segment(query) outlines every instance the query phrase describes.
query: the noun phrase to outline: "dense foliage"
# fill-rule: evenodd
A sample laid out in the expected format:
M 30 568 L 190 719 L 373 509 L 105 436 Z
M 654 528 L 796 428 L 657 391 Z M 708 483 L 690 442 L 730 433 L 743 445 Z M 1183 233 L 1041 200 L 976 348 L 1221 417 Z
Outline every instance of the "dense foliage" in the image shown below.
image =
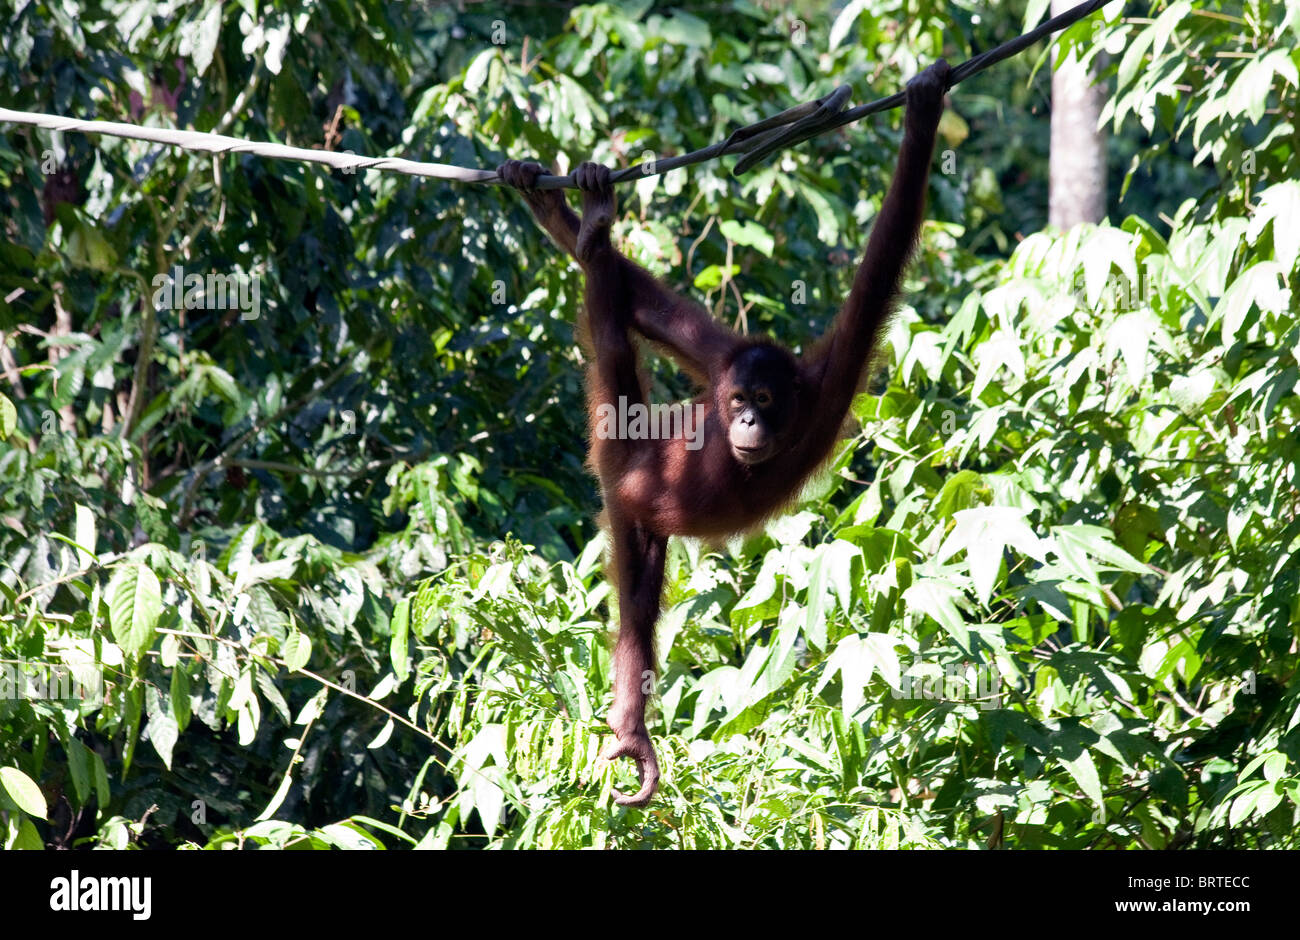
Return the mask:
M 1106 224 L 1045 233 L 1048 76 L 1041 46 L 959 87 L 945 119 L 921 253 L 874 390 L 855 405 L 862 426 L 794 513 L 726 546 L 673 542 L 651 729 L 665 767 L 659 798 L 645 811 L 613 807 L 610 775 L 591 779 L 608 694 L 610 605 L 593 481 L 584 468 L 582 370 L 572 330 L 582 280 L 506 191 L 5 126 L 0 150 L 0 834 L 5 845 L 587 847 L 1295 846 L 1300 795 L 1300 517 L 1297 512 L 1300 159 L 1296 154 L 1300 8 L 1280 1 L 1117 4 L 1064 35 L 1104 76 L 1117 173 Z M 15 1 L 0 46 L 0 82 L 6 107 L 489 168 L 507 155 L 627 163 L 704 146 L 736 127 L 850 82 L 859 101 L 889 93 L 939 54 L 957 62 L 1036 23 L 1046 3 L 992 13 L 983 4 L 852 0 L 830 13 L 811 3 L 520 5 L 321 0 L 186 4 L 151 0 Z M 900 120 L 896 111 L 806 144 L 737 179 L 717 162 L 626 187 L 616 237 L 639 260 L 745 328 L 808 343 L 833 316 L 890 173 Z M 187 305 L 165 280 L 177 270 L 259 287 L 257 305 L 219 302 L 210 279 Z M 656 369 L 657 395 L 686 395 L 681 377 Z

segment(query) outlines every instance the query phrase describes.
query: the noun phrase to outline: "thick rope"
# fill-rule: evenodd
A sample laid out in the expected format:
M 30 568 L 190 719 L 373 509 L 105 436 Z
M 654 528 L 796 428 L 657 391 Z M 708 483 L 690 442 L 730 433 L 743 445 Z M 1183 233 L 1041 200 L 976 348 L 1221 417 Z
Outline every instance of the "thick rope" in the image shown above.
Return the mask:
M 33 125 L 55 131 L 71 131 L 133 139 L 179 147 L 183 149 L 216 153 L 248 153 L 266 158 L 312 162 L 327 165 L 339 170 L 362 169 L 388 170 L 409 175 L 453 180 L 464 182 L 491 182 L 497 179 L 494 171 L 470 169 L 452 165 L 412 161 L 398 158 L 372 158 L 337 152 L 300 148 L 276 144 L 251 142 L 228 136 L 199 132 L 145 127 L 115 122 L 80 120 L 44 113 L 16 111 L 0 108 L 0 121 Z
M 495 171 L 385 157 L 375 158 L 343 153 L 245 141 L 234 137 L 190 131 L 142 127 L 118 122 L 79 120 L 56 115 L 0 109 L 0 122 L 32 125 L 51 130 L 98 134 L 146 141 L 196 151 L 215 153 L 247 153 L 266 158 L 320 163 L 341 170 L 372 169 L 423 177 L 475 183 L 502 184 Z M 726 139 L 690 153 L 639 164 L 610 173 L 613 183 L 650 177 L 731 154 L 744 154 L 732 171 L 736 175 L 746 172 L 770 154 L 880 111 L 890 110 L 903 104 L 906 96 L 902 91 L 866 104 L 843 110 L 852 89 L 845 84 L 827 95 L 735 131 Z M 1108 0 L 1088 0 L 1026 33 L 957 65 L 950 74 L 949 87 L 1018 53 L 1044 37 L 1063 29 L 1103 7 Z M 539 176 L 536 183 L 538 189 L 577 188 L 571 176 Z

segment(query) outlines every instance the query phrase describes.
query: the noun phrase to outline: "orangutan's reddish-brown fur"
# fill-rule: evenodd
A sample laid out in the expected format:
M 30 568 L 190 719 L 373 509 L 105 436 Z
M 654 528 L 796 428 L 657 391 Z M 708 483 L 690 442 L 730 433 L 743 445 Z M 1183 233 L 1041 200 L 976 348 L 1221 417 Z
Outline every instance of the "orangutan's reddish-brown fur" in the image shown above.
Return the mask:
M 831 454 L 854 396 L 862 386 L 875 343 L 886 325 L 921 225 L 931 159 L 950 69 L 942 59 L 908 84 L 905 132 L 894 175 L 848 297 L 828 333 L 813 350 L 798 359 L 778 343 L 739 335 L 716 321 L 698 305 L 674 293 L 614 249 L 608 237 L 616 206 L 607 168 L 587 162 L 573 173 L 584 202 L 581 220 L 569 209 L 560 190 L 538 191 L 533 184 L 545 170 L 539 164 L 508 161 L 498 170 L 502 179 L 522 191 L 540 224 L 582 265 L 586 277 L 584 343 L 591 360 L 587 384 L 591 424 L 591 462 L 600 480 L 618 590 L 620 627 L 614 654 L 614 699 L 607 720 L 614 733 L 601 752 L 601 758 L 634 757 L 642 783 L 639 792 L 615 797 L 622 805 L 645 805 L 656 791 L 660 769 L 643 718 L 653 670 L 653 634 L 660 609 L 667 537 L 674 535 L 720 538 L 753 528 L 788 505 Z M 595 433 L 601 404 L 647 403 L 633 332 L 657 344 L 706 387 L 697 402 L 705 407 L 702 447 L 688 449 L 686 438 L 606 439 Z

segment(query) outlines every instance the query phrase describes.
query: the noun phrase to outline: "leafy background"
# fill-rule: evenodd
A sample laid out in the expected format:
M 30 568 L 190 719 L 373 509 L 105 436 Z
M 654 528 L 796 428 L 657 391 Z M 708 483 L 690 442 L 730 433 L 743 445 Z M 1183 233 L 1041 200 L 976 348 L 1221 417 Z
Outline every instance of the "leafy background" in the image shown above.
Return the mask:
M 1300 9 L 1280 2 L 1119 3 L 1064 35 L 1107 82 L 1112 182 L 1106 223 L 1045 232 L 1049 70 L 1042 45 L 960 86 L 945 119 L 923 241 L 874 391 L 854 406 L 862 427 L 792 514 L 720 549 L 673 543 L 651 728 L 666 770 L 659 798 L 645 811 L 613 807 L 609 778 L 590 775 L 609 695 L 609 605 L 594 483 L 584 467 L 581 365 L 572 330 L 582 280 L 507 191 L 5 126 L 0 142 L 0 369 L 0 666 L 0 830 L 6 847 L 1295 847 L 1299 796 L 1297 418 L 1300 171 L 1296 134 Z M 1038 22 L 1046 5 L 904 2 L 532 5 L 323 0 L 17 2 L 0 41 L 0 84 L 7 107 L 482 167 L 511 156 L 621 164 L 700 147 L 751 121 L 850 82 L 859 101 L 890 93 L 940 54 L 957 62 Z M 616 237 L 633 256 L 737 325 L 802 346 L 821 333 L 844 292 L 890 172 L 901 129 L 896 111 L 808 143 L 737 179 L 724 160 L 625 188 Z M 251 321 L 221 309 L 155 310 L 149 284 L 174 266 L 259 278 L 262 313 Z M 57 663 L 98 697 L 16 697 L 14 676 L 44 674 Z M 659 365 L 657 395 L 686 395 L 681 378 Z

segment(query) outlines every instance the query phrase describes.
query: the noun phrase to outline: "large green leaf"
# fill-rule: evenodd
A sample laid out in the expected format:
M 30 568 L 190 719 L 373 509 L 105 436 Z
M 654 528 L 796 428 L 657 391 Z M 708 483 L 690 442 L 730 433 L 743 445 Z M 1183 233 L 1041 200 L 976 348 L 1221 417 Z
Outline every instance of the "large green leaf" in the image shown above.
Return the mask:
M 141 564 L 127 564 L 118 568 L 108 586 L 108 600 L 111 630 L 119 646 L 129 655 L 138 655 L 151 646 L 162 607 L 161 587 L 156 576 L 150 568 Z
M 19 809 L 31 816 L 42 819 L 46 818 L 47 808 L 44 796 L 35 782 L 18 768 L 6 766 L 0 768 L 0 788 Z

